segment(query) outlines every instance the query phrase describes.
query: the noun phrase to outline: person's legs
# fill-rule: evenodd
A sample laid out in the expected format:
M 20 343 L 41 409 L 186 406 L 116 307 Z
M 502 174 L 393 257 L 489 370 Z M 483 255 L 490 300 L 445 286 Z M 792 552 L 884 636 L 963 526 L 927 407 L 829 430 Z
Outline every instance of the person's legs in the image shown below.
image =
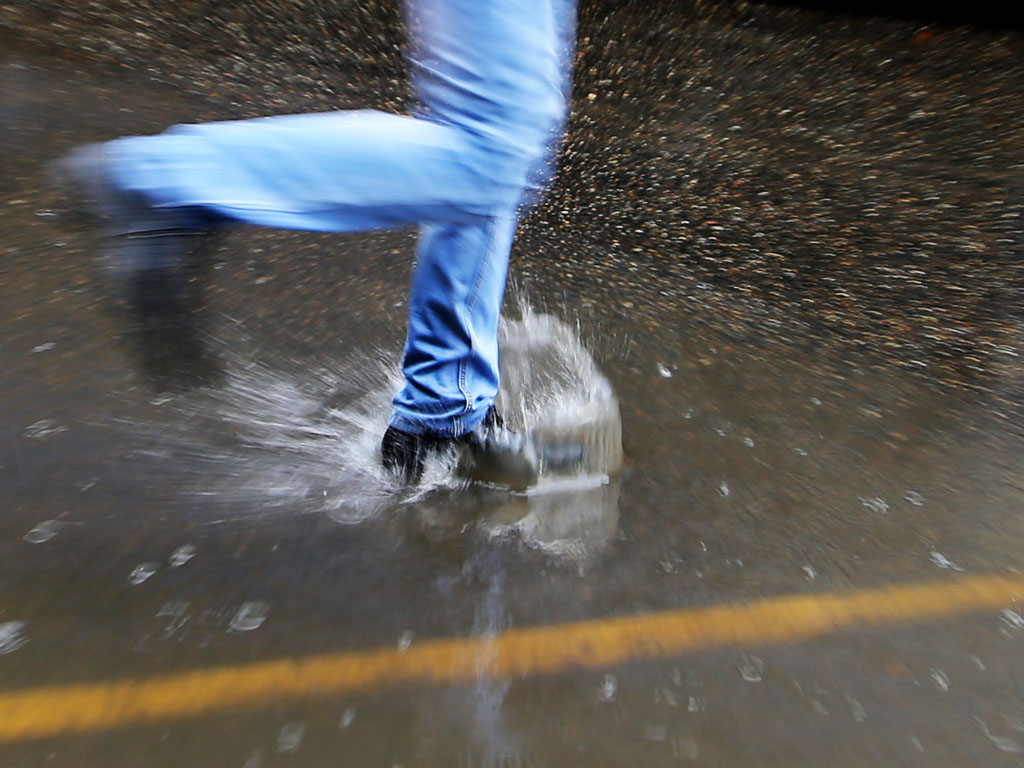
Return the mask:
M 366 110 L 271 117 L 240 121 L 175 126 L 161 135 L 121 138 L 104 145 L 113 178 L 122 188 L 142 194 L 159 208 L 203 207 L 227 218 L 258 225 L 321 231 L 358 231 L 428 221 L 467 221 L 515 206 L 522 192 L 517 179 L 503 178 L 490 153 L 462 129 L 433 121 Z
M 409 433 L 453 437 L 469 432 L 483 420 L 499 389 L 497 331 L 507 272 L 509 254 L 516 223 L 513 211 L 468 222 L 425 225 L 422 230 L 409 304 L 409 325 L 403 365 L 406 383 L 395 399 L 391 425 Z
M 446 437 L 465 433 L 482 419 L 498 388 L 496 328 L 518 204 L 564 121 L 567 37 L 572 15 L 572 0 L 415 0 L 410 3 L 412 36 L 418 47 L 413 63 L 417 94 L 425 107 L 420 119 L 367 111 L 303 115 L 178 127 L 158 136 L 122 138 L 103 146 L 115 184 L 148 200 L 158 210 L 200 210 L 253 224 L 347 232 L 416 222 L 424 227 L 410 305 L 410 325 L 404 364 L 407 384 L 395 399 L 393 426 L 406 432 Z
M 510 0 L 503 2 L 421 0 L 411 5 L 410 25 L 418 44 L 411 57 L 417 92 L 432 119 L 458 126 L 489 150 L 489 159 L 508 179 L 515 179 L 519 194 L 511 207 L 497 208 L 477 222 L 437 223 L 423 227 L 410 301 L 408 334 L 403 365 L 407 385 L 394 398 L 393 428 L 412 434 L 453 437 L 467 433 L 483 421 L 497 394 L 499 383 L 497 330 L 519 203 L 535 202 L 548 178 L 564 121 L 575 12 L 574 0 Z

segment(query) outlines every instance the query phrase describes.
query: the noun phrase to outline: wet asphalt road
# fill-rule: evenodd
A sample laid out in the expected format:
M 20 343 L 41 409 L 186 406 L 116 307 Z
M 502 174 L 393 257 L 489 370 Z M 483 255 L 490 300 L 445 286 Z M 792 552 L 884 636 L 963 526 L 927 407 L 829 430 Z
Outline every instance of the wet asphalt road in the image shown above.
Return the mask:
M 413 240 L 408 233 L 331 236 L 240 229 L 223 241 L 209 276 L 206 363 L 182 361 L 181 349 L 132 336 L 106 307 L 94 281 L 89 234 L 42 179 L 41 166 L 71 145 L 184 121 L 402 100 L 390 28 L 359 38 L 377 17 L 364 10 L 334 48 L 316 48 L 339 26 L 326 16 L 310 52 L 288 46 L 305 20 L 252 27 L 289 44 L 261 46 L 256 32 L 233 39 L 261 62 L 235 61 L 199 15 L 166 36 L 127 15 L 72 18 L 9 2 L 1 70 L 0 377 L 0 681 L 3 689 L 115 679 L 634 613 L 1019 569 L 1024 501 L 1021 466 L 1021 140 L 1024 35 L 737 4 L 652 14 L 590 8 L 584 14 L 572 126 L 559 183 L 550 201 L 524 224 L 514 260 L 512 295 L 573 324 L 620 396 L 628 469 L 601 493 L 550 507 L 470 489 L 383 501 L 364 483 L 399 351 Z M 863 628 L 801 644 L 735 648 L 533 678 L 386 689 L 0 747 L 2 766 L 549 765 L 1021 765 L 1024 746 L 1021 628 L 1011 610 L 914 626 Z M 294 425 L 307 417 L 335 430 L 296 443 Z

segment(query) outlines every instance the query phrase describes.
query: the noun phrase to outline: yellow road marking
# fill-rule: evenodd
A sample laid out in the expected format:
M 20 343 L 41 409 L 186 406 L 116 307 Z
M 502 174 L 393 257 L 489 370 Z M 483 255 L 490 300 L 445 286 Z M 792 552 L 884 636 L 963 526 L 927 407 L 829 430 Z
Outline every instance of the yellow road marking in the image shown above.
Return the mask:
M 1003 607 L 1024 594 L 1024 577 L 979 576 L 921 584 L 833 593 L 784 596 L 743 603 L 512 630 L 493 635 L 426 641 L 402 650 L 390 648 L 195 670 L 186 673 L 116 682 L 43 687 L 0 692 L 0 742 L 106 729 L 129 724 L 186 718 L 222 709 L 252 707 L 266 702 L 359 691 L 396 683 L 442 683 L 551 673 L 571 667 L 606 667 L 634 659 L 650 659 L 730 645 L 753 645 L 803 640 L 850 627 L 926 620 Z

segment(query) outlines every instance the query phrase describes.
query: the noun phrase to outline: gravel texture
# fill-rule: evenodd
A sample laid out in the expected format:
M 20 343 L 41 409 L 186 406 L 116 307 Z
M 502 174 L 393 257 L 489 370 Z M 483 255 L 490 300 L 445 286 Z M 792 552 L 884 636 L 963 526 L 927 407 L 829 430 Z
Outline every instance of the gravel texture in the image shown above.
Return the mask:
M 521 233 L 522 274 L 586 271 L 596 292 L 656 326 L 668 304 L 706 307 L 747 335 L 783 318 L 802 331 L 794 343 L 844 345 L 857 354 L 920 373 L 939 384 L 996 395 L 1007 408 L 1020 399 L 1024 223 L 1024 32 L 948 25 L 723 0 L 719 2 L 591 3 L 582 8 L 572 117 L 557 188 Z M 7 44 L 67 57 L 107 71 L 141 74 L 217 103 L 235 117 L 368 105 L 400 111 L 407 100 L 399 9 L 392 3 L 310 0 L 258 0 L 237 4 L 180 0 L 89 0 L 77 3 L 0 1 L 0 31 Z

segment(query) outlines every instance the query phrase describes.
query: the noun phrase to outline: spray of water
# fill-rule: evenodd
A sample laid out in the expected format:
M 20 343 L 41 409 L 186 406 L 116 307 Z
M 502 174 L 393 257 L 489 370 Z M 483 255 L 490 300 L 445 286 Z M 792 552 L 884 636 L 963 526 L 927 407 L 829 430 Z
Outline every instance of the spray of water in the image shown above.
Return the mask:
M 277 359 L 270 362 L 245 354 L 246 343 L 223 344 L 228 347 L 225 378 L 216 386 L 156 401 L 160 418 L 130 422 L 131 429 L 148 436 L 142 452 L 162 463 L 173 462 L 189 478 L 180 491 L 195 496 L 202 506 L 265 514 L 304 512 L 326 514 L 339 523 L 353 524 L 381 515 L 397 505 L 418 502 L 438 490 L 457 491 L 466 483 L 456 476 L 453 457 L 441 457 L 427 464 L 422 482 L 417 489 L 403 489 L 380 467 L 378 445 L 389 419 L 391 395 L 401 385 L 395 354 L 377 348 L 343 360 L 327 360 L 314 367 Z M 520 319 L 504 322 L 501 331 L 503 386 L 497 403 L 510 427 L 531 432 L 546 440 L 586 439 L 589 457 L 578 476 L 547 478 L 516 502 L 507 494 L 481 517 L 492 532 L 516 530 L 526 539 L 555 552 L 572 551 L 577 542 L 594 538 L 592 524 L 585 536 L 575 532 L 574 520 L 591 518 L 593 508 L 614 508 L 611 526 L 604 518 L 596 528 L 601 539 L 614 524 L 617 493 L 608 492 L 608 477 L 622 460 L 618 407 L 612 389 L 571 327 L 551 315 L 536 314 L 526 306 Z

